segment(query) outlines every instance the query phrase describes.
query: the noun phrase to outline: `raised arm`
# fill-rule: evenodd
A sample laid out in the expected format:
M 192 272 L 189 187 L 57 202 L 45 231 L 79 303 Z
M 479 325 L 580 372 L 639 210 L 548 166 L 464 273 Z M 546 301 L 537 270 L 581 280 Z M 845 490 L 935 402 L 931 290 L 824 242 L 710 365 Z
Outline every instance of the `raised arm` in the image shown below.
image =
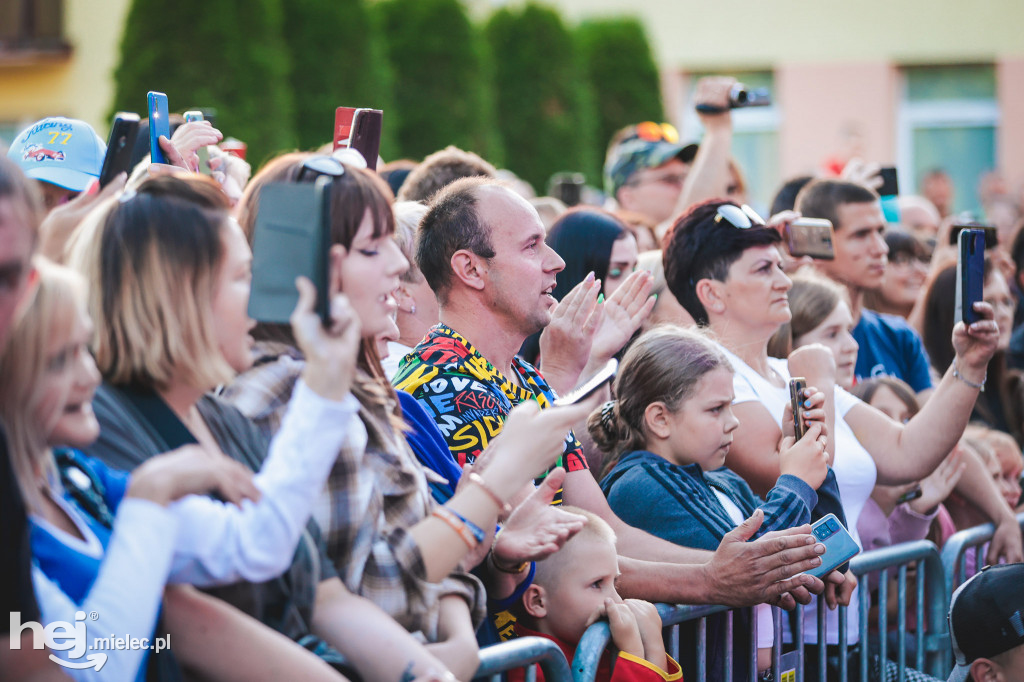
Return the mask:
M 953 330 L 954 362 L 942 378 L 934 393 L 918 414 L 905 425 L 899 424 L 871 406 L 861 403 L 849 410 L 845 418 L 860 442 L 876 461 L 879 484 L 896 485 L 921 479 L 929 475 L 952 450 L 963 433 L 986 376 L 986 369 L 998 342 L 998 330 L 991 305 L 977 302 L 975 309 L 983 318 L 968 328 L 959 322 Z

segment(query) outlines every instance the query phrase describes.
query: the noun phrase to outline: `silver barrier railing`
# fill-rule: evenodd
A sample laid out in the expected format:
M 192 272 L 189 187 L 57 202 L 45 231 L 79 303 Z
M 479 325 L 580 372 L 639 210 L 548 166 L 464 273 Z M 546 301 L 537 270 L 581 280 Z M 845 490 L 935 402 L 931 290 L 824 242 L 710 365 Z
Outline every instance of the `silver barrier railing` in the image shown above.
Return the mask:
M 960 531 L 951 536 L 944 545 L 941 554 L 945 577 L 946 598 L 945 603 L 947 607 L 956 588 L 972 575 L 986 565 L 985 556 L 988 544 L 994 535 L 995 527 L 991 522 Z M 944 661 L 948 667 L 952 667 L 952 652 L 947 645 Z M 1024 532 L 1024 513 L 1017 515 L 1018 524 Z M 973 565 L 969 565 L 969 559 L 973 556 Z
M 895 571 L 898 609 L 895 651 L 898 680 L 904 680 L 908 665 L 942 679 L 946 677 L 949 669 L 945 653 L 948 648 L 945 614 L 947 605 L 945 575 L 938 551 L 932 543 L 922 540 L 863 553 L 851 560 L 851 569 L 860 581 L 859 602 L 860 680 L 867 681 L 869 670 L 869 617 L 873 582 L 877 582 L 879 609 L 878 613 L 879 661 L 888 659 L 888 614 L 885 606 L 888 602 L 889 576 Z M 696 682 L 706 682 L 708 674 L 707 618 L 723 612 L 726 623 L 722 675 L 725 680 L 733 680 L 734 642 L 733 622 L 735 611 L 723 606 L 675 606 L 659 604 L 658 609 L 665 627 L 668 653 L 678 660 L 681 647 L 679 624 L 696 620 Z M 611 641 L 607 623 L 600 622 L 591 626 L 580 641 L 571 668 L 575 682 L 593 682 L 604 651 Z M 798 607 L 794 637 L 797 654 L 795 682 L 803 682 L 807 665 L 816 665 L 820 679 L 825 680 L 828 650 L 824 645 L 817 647 L 816 660 L 806 661 L 803 632 L 803 607 Z M 838 675 L 842 682 L 848 681 L 847 609 L 841 606 L 838 615 Z M 782 623 L 786 617 L 780 609 L 772 608 L 776 644 L 773 648 L 772 666 L 776 681 L 782 679 Z M 756 617 L 751 612 L 747 666 L 752 681 L 757 679 L 756 654 L 757 634 Z M 909 570 L 914 569 L 914 653 L 908 658 L 907 639 L 911 582 Z M 817 642 L 826 642 L 825 602 L 818 599 Z
M 571 682 L 572 678 L 568 663 L 561 649 L 552 641 L 539 637 L 521 637 L 510 641 L 486 647 L 480 650 L 480 662 L 474 680 L 494 682 L 502 682 L 502 673 L 519 668 L 525 668 L 524 678 L 528 682 L 535 682 L 537 664 L 542 669 L 545 682 Z

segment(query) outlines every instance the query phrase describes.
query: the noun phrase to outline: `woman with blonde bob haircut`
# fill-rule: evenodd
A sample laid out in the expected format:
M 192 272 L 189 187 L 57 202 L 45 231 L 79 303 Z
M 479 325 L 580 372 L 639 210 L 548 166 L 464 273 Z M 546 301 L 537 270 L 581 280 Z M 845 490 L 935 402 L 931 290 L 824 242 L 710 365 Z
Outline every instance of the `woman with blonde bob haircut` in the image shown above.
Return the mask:
M 97 333 L 94 351 L 98 366 L 108 382 L 118 385 L 139 384 L 163 388 L 178 380 L 197 386 L 216 386 L 229 380 L 236 374 L 218 347 L 211 304 L 225 248 L 222 232 L 227 231 L 228 201 L 215 183 L 163 177 L 146 182 L 135 195 L 114 205 L 103 224 L 94 224 L 94 230 L 102 232 L 102 239 L 82 235 L 70 261 L 92 281 L 90 308 L 95 316 Z M 188 290 L 196 295 L 181 295 Z

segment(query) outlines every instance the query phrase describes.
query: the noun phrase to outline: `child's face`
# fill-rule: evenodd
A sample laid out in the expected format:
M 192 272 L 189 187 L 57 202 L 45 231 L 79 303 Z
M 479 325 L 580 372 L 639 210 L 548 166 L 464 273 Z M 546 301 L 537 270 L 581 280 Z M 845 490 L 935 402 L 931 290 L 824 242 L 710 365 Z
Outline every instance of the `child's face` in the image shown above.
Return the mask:
M 94 327 L 83 305 L 78 307 L 69 334 L 65 337 L 49 338 L 46 359 L 46 369 L 39 381 L 41 398 L 34 415 L 37 424 L 44 425 L 48 446 L 64 445 L 81 448 L 91 445 L 99 435 L 99 425 L 92 409 L 92 399 L 101 378 L 88 347 Z
M 567 546 L 571 554 L 562 564 L 566 571 L 545 587 L 546 601 L 546 612 L 540 624 L 541 630 L 567 643 L 577 643 L 589 625 L 604 616 L 606 598 L 621 601 L 613 583 L 618 575 L 617 553 L 614 545 L 596 538 L 576 538 Z
M 667 425 L 668 439 L 666 444 L 670 459 L 681 465 L 697 463 L 707 472 L 723 466 L 733 439 L 733 433 L 739 424 L 730 407 L 734 396 L 732 371 L 719 367 L 705 374 L 698 382 L 690 398 L 684 401 L 675 412 L 669 414 Z
M 844 301 L 840 301 L 834 310 L 814 329 L 794 339 L 794 348 L 814 343 L 820 343 L 830 349 L 836 362 L 836 383 L 844 388 L 849 389 L 854 383 L 856 359 L 859 346 L 852 335 L 854 325 L 850 309 Z
M 870 405 L 878 409 L 894 420 L 900 423 L 906 423 L 912 416 L 908 407 L 889 387 L 883 385 L 878 387 L 871 399 Z
M 1000 438 L 992 440 L 991 444 L 996 454 L 996 460 L 999 464 L 1000 475 L 996 482 L 1004 498 L 1011 508 L 1015 508 L 1020 500 L 1022 491 L 1020 483 L 1020 477 L 1024 463 L 1019 450 L 1013 442 L 1008 438 L 1004 440 Z

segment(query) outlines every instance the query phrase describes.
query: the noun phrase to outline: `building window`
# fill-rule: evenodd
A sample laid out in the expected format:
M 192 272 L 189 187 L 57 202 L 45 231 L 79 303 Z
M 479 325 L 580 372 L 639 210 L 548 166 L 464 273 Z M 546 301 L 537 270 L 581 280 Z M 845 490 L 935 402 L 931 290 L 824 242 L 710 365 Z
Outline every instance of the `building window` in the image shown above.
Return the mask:
M 996 138 L 999 120 L 995 74 L 993 66 L 944 66 L 940 67 L 910 67 L 903 70 L 903 93 L 898 117 L 897 154 L 902 193 L 920 192 L 923 177 L 932 170 L 940 169 L 949 174 L 954 186 L 953 208 L 955 212 L 970 211 L 981 216 L 978 183 L 982 176 L 996 167 Z
M 779 166 L 778 133 L 781 118 L 779 103 L 774 98 L 771 106 L 737 109 L 732 112 L 733 130 L 732 150 L 744 176 L 747 187 L 748 200 L 759 213 L 766 215 L 775 192 L 780 185 Z M 683 115 L 681 134 L 684 142 L 699 141 L 704 132 L 693 106 L 693 98 L 697 81 L 708 73 L 689 73 L 689 89 L 685 94 L 686 100 L 681 108 Z M 774 94 L 774 79 L 771 71 L 750 71 L 721 73 L 734 77 L 749 88 L 766 88 Z
M 66 55 L 70 48 L 64 37 L 63 26 L 64 0 L 0 0 L 0 60 L 16 58 L 21 59 L 28 53 Z

